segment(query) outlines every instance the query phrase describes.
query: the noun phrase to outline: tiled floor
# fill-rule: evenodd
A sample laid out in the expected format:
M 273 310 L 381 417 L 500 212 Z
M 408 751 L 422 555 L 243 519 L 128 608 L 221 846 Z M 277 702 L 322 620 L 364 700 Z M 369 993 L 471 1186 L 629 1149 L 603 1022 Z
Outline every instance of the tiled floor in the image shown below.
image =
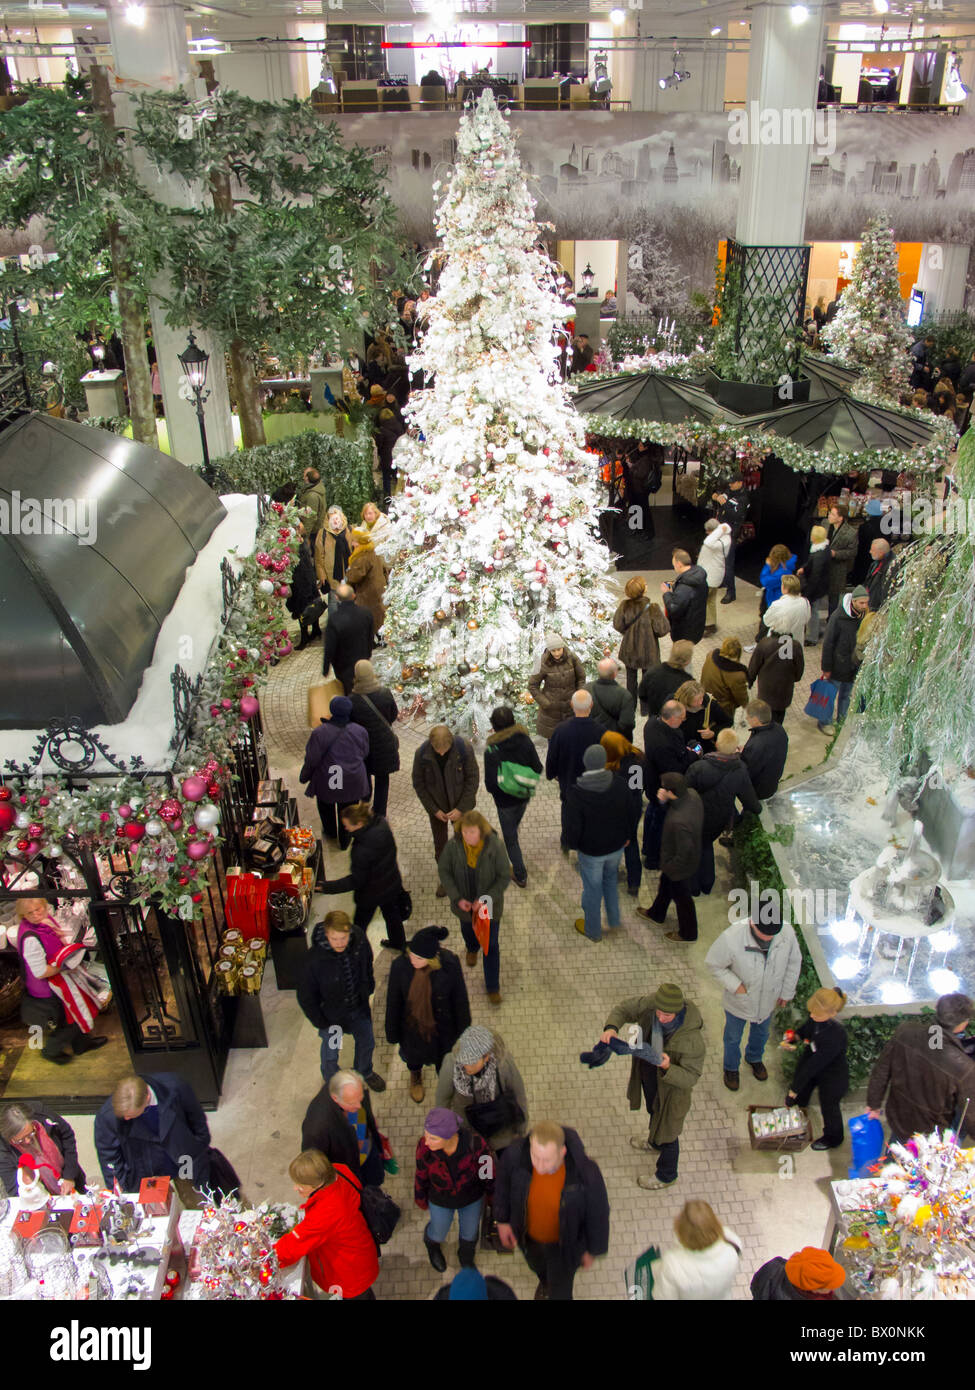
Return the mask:
M 698 900 L 701 940 L 690 948 L 671 944 L 632 912 L 637 900 L 622 896 L 624 928 L 591 945 L 572 928 L 579 911 L 579 875 L 558 852 L 559 806 L 556 784 L 543 782 L 523 821 L 522 840 L 529 872 L 528 890 L 508 889 L 501 934 L 503 1004 L 494 1008 L 486 998 L 480 966 L 466 972 L 473 1017 L 502 1034 L 526 1081 L 532 1118 L 551 1118 L 574 1126 L 604 1173 L 612 1207 L 610 1252 L 576 1280 L 577 1298 L 622 1299 L 625 1266 L 651 1242 L 669 1244 L 673 1219 L 687 1198 L 705 1197 L 744 1244 L 739 1296 L 747 1297 L 747 1278 L 765 1259 L 821 1240 L 828 1214 L 824 1186 L 830 1177 L 845 1176 L 846 1150 L 830 1154 L 803 1153 L 793 1164 L 749 1150 L 745 1127 L 745 1105 L 783 1097 L 776 1052 L 769 1050 L 770 1081 L 760 1085 L 743 1067 L 741 1091 L 734 1097 L 722 1087 L 720 989 L 703 968 L 703 954 L 728 921 L 729 871 L 725 852 L 719 849 L 718 882 L 709 899 Z M 622 1059 L 590 1072 L 577 1057 L 597 1040 L 609 1008 L 621 997 L 651 990 L 663 980 L 675 980 L 703 1010 L 709 1053 L 681 1139 L 680 1182 L 664 1194 L 642 1192 L 635 1178 L 649 1166 L 626 1142 L 630 1134 L 646 1133 L 645 1115 L 629 1113 L 625 1094 L 628 1066 Z M 317 1034 L 301 1013 L 292 993 L 278 994 L 269 969 L 262 995 L 269 1049 L 231 1053 L 222 1103 L 210 1120 L 215 1142 L 232 1158 L 252 1199 L 289 1199 L 288 1163 L 298 1150 L 302 1114 L 320 1084 Z M 403 1219 L 383 1258 L 376 1294 L 384 1299 L 429 1299 L 441 1281 L 428 1264 L 420 1239 L 425 1217 L 412 1205 L 412 1157 L 432 1089 L 421 1107 L 408 1098 L 406 1068 L 383 1039 L 382 1024 L 391 954 L 378 949 L 383 927 L 378 915 L 369 932 L 377 957 L 377 1068 L 389 1080 L 387 1093 L 374 1098 L 379 1125 L 391 1138 L 401 1166 L 386 1187 L 403 1208 Z M 398 842 L 400 865 L 415 902 L 414 928 L 434 921 L 451 925 L 450 948 L 463 951 L 457 924 L 434 894 L 437 882 L 428 822 L 411 790 L 410 766 L 424 729 L 400 727 L 402 770 L 392 780 L 389 815 Z M 277 667 L 263 702 L 273 772 L 285 777 L 318 832 L 314 803 L 303 798 L 296 778 L 306 738 L 305 689 L 320 674 L 320 643 Z M 824 739 L 799 712 L 789 712 L 790 770 L 800 772 L 823 757 Z M 740 582 L 735 606 L 719 606 L 720 638 L 733 633 L 750 642 L 756 628 L 758 595 Z M 479 1256 L 480 1267 L 509 1281 L 520 1297 L 531 1297 L 536 1282 L 518 1254 Z M 78 1120 L 82 1154 L 93 1164 L 90 1119 Z M 316 901 L 313 921 L 331 906 L 352 906 L 349 898 Z M 456 1235 L 448 1243 L 448 1279 L 457 1271 Z M 328 874 L 336 876 L 346 856 L 328 850 Z M 657 875 L 646 874 L 639 902 L 649 903 Z M 482 788 L 477 807 L 495 821 L 493 804 Z M 801 711 L 815 667 L 797 692 L 795 706 Z M 695 653 L 695 674 L 713 643 L 703 640 Z M 662 574 L 646 575 L 651 592 L 657 594 Z

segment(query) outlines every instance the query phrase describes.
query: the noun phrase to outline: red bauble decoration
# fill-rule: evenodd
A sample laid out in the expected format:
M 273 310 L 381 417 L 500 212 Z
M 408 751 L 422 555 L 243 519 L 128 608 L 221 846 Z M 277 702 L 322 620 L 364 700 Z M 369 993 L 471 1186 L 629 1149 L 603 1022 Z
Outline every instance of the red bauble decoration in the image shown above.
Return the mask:
M 248 677 L 243 678 L 241 683 L 244 688 L 251 688 L 254 684 L 253 678 L 248 676 Z
M 112 819 L 111 815 L 107 812 L 103 811 L 100 815 L 99 819 L 102 824 L 106 824 L 110 823 Z
M 178 820 L 181 815 L 181 808 L 179 802 L 174 798 L 167 798 L 161 805 L 158 813 L 161 819 L 170 822 Z
M 135 844 L 142 840 L 146 833 L 144 825 L 137 822 L 129 821 L 123 828 L 123 833 L 129 840 Z
M 16 812 L 13 807 L 5 803 L 0 803 L 0 833 L 6 833 L 14 825 L 16 818 Z
M 204 895 L 201 893 L 196 893 L 192 895 L 192 902 L 196 904 L 203 902 Z
M 192 802 L 202 801 L 206 793 L 206 780 L 198 776 L 190 776 L 183 780 L 181 787 L 182 794 L 185 800 Z
M 23 853 L 28 850 L 30 842 L 26 839 L 21 839 L 16 842 L 16 846 L 19 851 Z
M 253 718 L 259 712 L 259 701 L 255 696 L 245 695 L 240 700 L 239 707 L 242 718 L 247 719 Z
M 283 515 L 284 507 L 282 503 L 278 502 L 273 502 L 271 505 L 271 509 L 278 515 Z
M 247 649 L 243 648 L 237 648 L 237 654 L 238 658 L 242 660 L 246 659 L 248 654 Z
M 28 832 L 31 839 L 39 839 L 44 833 L 44 826 L 35 822 L 29 825 Z
M 181 876 L 178 880 L 179 886 L 188 886 L 189 882 L 190 882 L 189 878 L 185 876 Z
M 222 794 L 222 788 L 219 783 L 212 782 L 207 785 L 207 794 L 210 800 L 219 800 Z
M 9 802 L 12 798 L 12 790 L 8 787 L 4 786 L 0 788 L 0 802 Z
M 222 709 L 229 711 L 233 707 L 233 703 L 231 699 L 225 697 L 220 701 Z
M 567 527 L 569 523 L 569 517 L 560 517 L 558 520 L 558 524 L 562 527 Z
M 283 541 L 287 541 L 291 535 L 290 528 L 284 527 L 279 529 L 278 536 Z
M 36 856 L 41 848 L 41 844 L 36 840 L 31 840 L 27 847 L 27 852 L 30 857 Z
M 215 704 L 211 704 L 209 708 L 210 713 L 211 717 L 217 717 L 220 712 L 220 706 Z
M 47 796 L 43 796 L 39 798 L 39 802 L 38 804 L 42 807 L 46 807 L 50 804 L 50 800 Z

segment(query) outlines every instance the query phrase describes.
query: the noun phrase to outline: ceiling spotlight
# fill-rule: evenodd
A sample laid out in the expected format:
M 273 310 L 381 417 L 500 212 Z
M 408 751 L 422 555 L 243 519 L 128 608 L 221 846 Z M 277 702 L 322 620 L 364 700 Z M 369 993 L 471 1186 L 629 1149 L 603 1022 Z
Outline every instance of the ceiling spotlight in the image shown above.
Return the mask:
M 721 25 L 716 25 L 710 29 L 711 36 L 718 36 L 721 32 Z
M 136 27 L 142 27 L 145 22 L 145 10 L 142 4 L 129 4 L 126 8 L 125 13 L 125 17 L 128 22 Z
M 626 18 L 625 11 L 619 8 L 613 8 L 609 14 L 609 19 L 612 24 L 617 26 L 623 24 Z
M 809 9 L 804 5 L 801 4 L 791 5 L 790 12 L 791 18 L 794 25 L 799 25 L 804 23 L 809 17 Z
M 678 70 L 678 61 L 681 55 L 679 50 L 675 50 L 673 56 L 673 69 L 671 75 L 658 79 L 658 85 L 663 90 L 677 86 L 683 81 L 687 80 L 692 76 L 688 70 Z
M 612 81 L 608 72 L 608 59 L 605 51 L 598 51 L 593 56 L 593 78 L 590 85 L 592 94 L 601 97 L 608 97 L 612 90 Z

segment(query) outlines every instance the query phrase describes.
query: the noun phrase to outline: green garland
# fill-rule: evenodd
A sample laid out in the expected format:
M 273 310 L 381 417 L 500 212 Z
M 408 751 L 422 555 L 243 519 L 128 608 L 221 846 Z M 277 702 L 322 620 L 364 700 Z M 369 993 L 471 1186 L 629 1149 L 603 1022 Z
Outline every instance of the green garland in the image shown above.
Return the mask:
M 773 854 L 769 837 L 757 816 L 746 813 L 734 830 L 733 863 L 738 883 L 745 888 L 757 883 L 757 893 L 770 889 L 783 896 L 786 887 Z M 893 1014 L 842 1017 L 848 1040 L 847 1054 L 850 1073 L 850 1089 L 854 1090 L 865 1086 L 873 1067 L 883 1048 L 901 1023 L 916 1020 L 919 1015 Z M 823 985 L 800 928 L 795 931 L 803 959 L 794 997 L 790 1003 L 774 1013 L 774 1024 L 780 1032 L 798 1027 L 807 1017 L 805 1006 L 807 999 Z M 786 1079 L 792 1079 L 799 1054 L 784 1052 L 782 1061 Z M 921 1016 L 932 1011 L 924 1009 Z
M 351 438 L 336 437 L 313 430 L 306 431 L 275 444 L 258 446 L 216 460 L 213 466 L 216 474 L 214 485 L 217 491 L 270 495 L 288 483 L 301 484 L 304 468 L 315 467 L 321 475 L 328 504 L 340 506 L 353 524 L 358 523 L 364 504 L 380 499 L 373 478 L 373 454 L 371 436 L 363 428 Z

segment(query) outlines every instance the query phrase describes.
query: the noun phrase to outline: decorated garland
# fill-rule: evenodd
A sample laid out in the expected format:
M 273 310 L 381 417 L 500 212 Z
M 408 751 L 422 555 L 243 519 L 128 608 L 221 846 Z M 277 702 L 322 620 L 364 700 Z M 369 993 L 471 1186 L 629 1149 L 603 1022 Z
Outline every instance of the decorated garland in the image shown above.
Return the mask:
M 109 858 L 128 850 L 132 863 L 124 868 L 130 900 L 144 904 L 152 902 L 188 921 L 197 916 L 204 900 L 209 861 L 219 839 L 220 802 L 231 780 L 230 764 L 241 727 L 259 712 L 258 690 L 266 681 L 269 664 L 292 650 L 286 629 L 281 627 L 281 604 L 290 594 L 287 582 L 298 551 L 298 509 L 275 502 L 258 533 L 254 555 L 238 558 L 241 579 L 232 613 L 202 680 L 193 719 L 202 728 L 187 744 L 173 767 L 174 786 L 151 773 L 128 772 L 117 779 L 98 778 L 85 788 L 68 790 L 54 774 L 34 773 L 20 791 L 0 786 L 0 855 L 8 864 L 40 855 L 57 860 L 64 852 L 63 840 Z

